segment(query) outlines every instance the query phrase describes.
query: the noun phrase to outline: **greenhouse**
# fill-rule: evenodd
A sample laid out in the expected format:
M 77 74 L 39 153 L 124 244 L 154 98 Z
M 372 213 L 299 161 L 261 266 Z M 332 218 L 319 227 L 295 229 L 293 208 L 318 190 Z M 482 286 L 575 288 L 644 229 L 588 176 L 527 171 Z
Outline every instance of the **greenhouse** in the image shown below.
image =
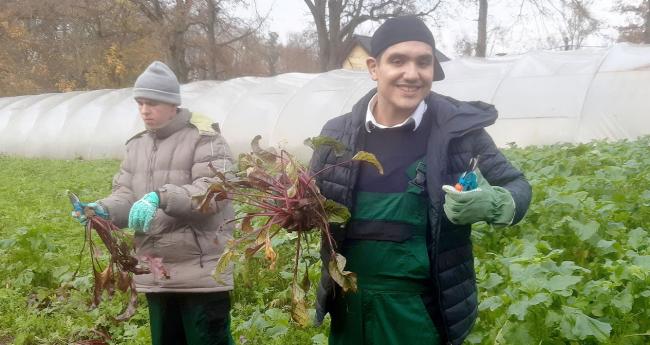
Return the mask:
M 479 100 L 495 104 L 500 114 L 499 121 L 488 129 L 499 146 L 512 142 L 521 146 L 551 144 L 559 142 L 584 142 L 596 139 L 630 139 L 650 133 L 650 118 L 647 114 L 647 101 L 650 97 L 650 46 L 619 44 L 609 48 L 587 49 L 563 52 L 537 51 L 522 55 L 484 59 L 462 58 L 442 63 L 447 79 L 433 84 L 434 91 L 462 100 Z M 221 130 L 236 154 L 248 150 L 250 141 L 256 135 L 262 135 L 262 145 L 282 146 L 306 159 L 311 152 L 302 144 L 305 138 L 316 135 L 327 120 L 350 110 L 354 103 L 375 85 L 366 72 L 336 70 L 320 74 L 289 73 L 272 77 L 246 77 L 223 81 L 201 81 L 182 85 L 183 106 L 209 117 L 219 123 Z M 143 129 L 130 89 L 118 89 L 0 98 L 0 153 L 32 157 L 67 158 L 121 158 L 125 140 Z

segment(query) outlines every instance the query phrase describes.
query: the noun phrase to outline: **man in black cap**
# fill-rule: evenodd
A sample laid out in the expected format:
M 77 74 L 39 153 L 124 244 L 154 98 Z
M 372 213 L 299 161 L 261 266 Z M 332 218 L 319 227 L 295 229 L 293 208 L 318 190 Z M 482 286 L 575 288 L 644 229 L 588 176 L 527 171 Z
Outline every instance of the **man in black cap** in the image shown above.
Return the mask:
M 329 249 L 323 240 L 321 255 L 324 264 L 317 299 L 316 323 L 320 323 L 328 311 L 332 318 L 329 344 L 334 345 L 363 345 L 461 344 L 470 332 L 477 315 L 477 292 L 470 235 L 472 223 L 482 221 L 501 226 L 515 224 L 523 218 L 531 199 L 531 189 L 523 174 L 514 168 L 496 147 L 484 128 L 496 122 L 497 112 L 493 106 L 480 102 L 462 102 L 430 91 L 432 82 L 444 79 L 444 72 L 435 57 L 435 42 L 430 31 L 418 17 L 404 16 L 387 20 L 373 35 L 367 67 L 377 86 L 359 101 L 349 113 L 331 120 L 324 127 L 321 134 L 345 143 L 348 149 L 340 158 L 328 147 L 319 148 L 311 159 L 312 172 L 348 160 L 360 149 L 374 153 L 384 168 L 383 176 L 367 164 L 338 166 L 319 175 L 317 182 L 324 196 L 347 206 L 353 215 L 346 227 L 332 228 L 340 252 L 347 258 L 346 270 L 357 273 L 358 291 L 344 294 L 328 275 Z M 468 176 L 475 176 L 477 187 L 465 182 L 465 189 L 458 190 L 450 185 L 469 180 Z M 478 156 L 477 168 L 468 168 L 470 161 Z

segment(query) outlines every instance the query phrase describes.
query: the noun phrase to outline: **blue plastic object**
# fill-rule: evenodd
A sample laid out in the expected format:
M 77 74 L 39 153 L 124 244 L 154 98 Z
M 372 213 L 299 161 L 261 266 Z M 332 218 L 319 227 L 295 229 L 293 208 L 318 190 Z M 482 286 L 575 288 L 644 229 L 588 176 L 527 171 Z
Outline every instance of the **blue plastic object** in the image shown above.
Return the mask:
M 462 187 L 462 191 L 470 191 L 476 189 L 478 186 L 477 177 L 476 172 L 472 171 L 470 172 L 466 172 L 462 174 L 458 181 L 458 182 Z
M 85 206 L 85 204 L 81 202 L 77 195 L 74 193 L 70 191 L 68 191 L 68 196 L 71 203 L 73 207 L 73 212 L 75 212 L 76 216 L 79 217 L 83 214 L 83 210 Z
M 469 165 L 468 170 L 462 174 L 459 178 L 458 183 L 462 187 L 462 191 L 470 191 L 476 189 L 478 186 L 478 180 L 476 172 L 479 156 L 471 158 Z

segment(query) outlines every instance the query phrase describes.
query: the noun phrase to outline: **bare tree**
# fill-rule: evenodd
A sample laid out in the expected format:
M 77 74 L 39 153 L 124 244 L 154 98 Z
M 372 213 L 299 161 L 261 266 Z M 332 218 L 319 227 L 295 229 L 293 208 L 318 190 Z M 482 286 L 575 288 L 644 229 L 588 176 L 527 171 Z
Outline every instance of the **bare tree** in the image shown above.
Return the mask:
M 186 46 L 184 42 L 184 37 L 189 28 L 191 21 L 188 16 L 191 12 L 190 10 L 193 4 L 193 0 L 176 0 L 172 2 L 163 0 L 130 0 L 149 20 L 157 30 L 157 39 L 162 42 L 166 42 L 166 55 L 168 55 L 168 62 L 177 75 L 181 82 L 186 82 L 189 69 L 185 60 L 185 52 Z
M 488 4 L 488 0 L 479 0 L 479 10 L 477 35 L 476 52 L 476 57 L 486 57 L 487 37 L 487 24 Z
M 320 71 L 320 65 L 318 55 L 317 41 L 315 32 L 307 30 L 307 31 L 293 33 L 289 35 L 287 44 L 282 46 L 279 51 L 278 66 L 278 73 L 294 72 L 313 73 Z
M 589 9 L 594 0 L 528 0 L 536 6 L 542 16 L 549 20 L 554 21 L 557 30 L 560 35 L 562 48 L 565 50 L 577 49 L 581 47 L 584 39 L 598 30 L 601 23 L 594 17 Z
M 233 5 L 244 6 L 250 5 L 249 1 L 239 0 L 205 0 L 207 4 L 207 17 L 200 20 L 206 31 L 207 44 L 208 48 L 207 54 L 208 66 L 208 79 L 218 79 L 219 75 L 224 73 L 223 69 L 228 67 L 223 64 L 225 61 L 224 56 L 229 54 L 223 50 L 229 50 L 234 53 L 235 47 L 238 42 L 248 39 L 257 34 L 268 17 L 268 13 L 263 16 L 258 14 L 253 18 L 247 21 L 240 18 L 233 14 L 227 12 L 226 8 Z M 255 1 L 251 4 L 255 7 Z
M 630 24 L 623 26 L 617 28 L 620 34 L 619 41 L 626 41 L 636 43 L 650 44 L 650 0 L 635 1 L 634 4 L 630 4 L 630 1 L 625 1 L 619 0 L 615 8 L 615 9 L 624 14 L 632 15 L 630 22 Z
M 157 39 L 166 44 L 166 52 L 170 66 L 176 73 L 181 82 L 189 81 L 191 76 L 199 75 L 198 68 L 206 71 L 201 74 L 207 78 L 216 79 L 223 70 L 219 66 L 224 59 L 222 49 L 233 49 L 232 44 L 245 38 L 258 31 L 266 18 L 259 15 L 250 22 L 246 22 L 229 13 L 226 9 L 231 8 L 235 5 L 247 6 L 249 2 L 242 0 L 131 0 L 159 30 Z M 203 62 L 199 63 L 193 58 L 203 56 Z M 188 56 L 194 57 L 189 60 Z
M 277 67 L 280 54 L 278 40 L 278 34 L 275 32 L 270 32 L 268 35 L 268 40 L 266 46 L 266 52 L 264 55 L 265 60 L 267 64 L 269 72 L 269 75 L 274 76 L 277 72 Z
M 304 0 L 312 15 L 318 38 L 318 51 L 321 71 L 325 71 L 340 68 L 339 64 L 342 59 L 343 48 L 351 41 L 355 30 L 359 25 L 368 21 L 378 21 L 405 14 L 413 14 L 424 16 L 433 13 L 444 0 L 436 0 L 431 5 L 430 1 L 423 11 L 416 11 L 417 0 Z
M 471 40 L 467 37 L 462 37 L 455 42 L 454 49 L 457 55 L 467 57 L 467 56 L 471 56 L 474 52 L 474 47 L 473 40 Z

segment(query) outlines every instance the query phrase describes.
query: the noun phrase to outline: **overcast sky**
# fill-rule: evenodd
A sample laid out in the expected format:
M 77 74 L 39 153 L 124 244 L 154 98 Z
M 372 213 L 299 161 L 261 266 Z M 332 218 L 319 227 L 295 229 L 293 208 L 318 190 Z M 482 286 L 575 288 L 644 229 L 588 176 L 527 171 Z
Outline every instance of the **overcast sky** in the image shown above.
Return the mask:
M 489 28 L 501 27 L 500 39 L 496 39 L 496 32 L 492 31 L 488 39 L 488 54 L 505 53 L 512 54 L 521 53 L 544 45 L 547 37 L 557 35 L 557 25 L 551 22 L 539 20 L 539 16 L 534 15 L 535 9 L 531 7 L 525 8 L 523 17 L 518 17 L 520 0 L 500 0 L 493 1 L 489 10 Z M 454 14 L 441 18 L 427 20 L 428 24 L 434 33 L 439 49 L 450 56 L 455 56 L 455 43 L 463 37 L 474 42 L 476 35 L 476 24 L 477 10 L 471 6 L 455 5 L 456 9 L 451 10 Z M 265 13 L 271 10 L 267 25 L 267 30 L 278 32 L 281 42 L 286 43 L 286 39 L 289 33 L 302 31 L 312 26 L 312 18 L 303 0 L 257 0 L 258 12 Z M 593 0 L 592 8 L 594 16 L 604 22 L 604 26 L 600 33 L 587 39 L 583 44 L 598 46 L 611 44 L 615 39 L 617 34 L 614 26 L 623 24 L 623 18 L 611 12 L 612 0 Z M 359 28 L 355 33 L 371 35 L 378 24 L 369 23 Z M 447 2 L 453 4 L 459 4 L 458 0 Z

